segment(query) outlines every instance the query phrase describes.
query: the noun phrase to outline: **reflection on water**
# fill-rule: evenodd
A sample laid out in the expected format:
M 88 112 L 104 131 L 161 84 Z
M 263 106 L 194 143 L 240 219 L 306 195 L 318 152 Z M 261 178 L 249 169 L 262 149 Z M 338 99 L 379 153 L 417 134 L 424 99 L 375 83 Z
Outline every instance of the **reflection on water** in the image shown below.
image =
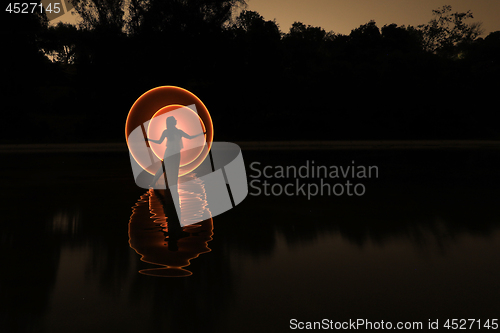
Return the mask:
M 456 318 L 497 319 L 500 312 L 500 268 L 497 263 L 500 252 L 500 174 L 500 152 L 445 152 L 354 154 L 330 152 L 321 163 L 317 155 L 306 157 L 320 164 L 349 164 L 352 159 L 378 165 L 383 175 L 379 180 L 367 184 L 367 194 L 361 198 L 326 197 L 308 201 L 302 197 L 281 197 L 249 196 L 234 209 L 217 217 L 217 236 L 213 237 L 213 223 L 209 218 L 194 229 L 182 228 L 173 233 L 175 215 L 162 202 L 163 193 L 144 193 L 136 187 L 130 175 L 129 156 L 80 156 L 38 157 L 36 169 L 0 174 L 5 191 L 1 193 L 0 243 L 1 247 L 0 301 L 4 306 L 0 312 L 1 332 L 219 332 L 288 332 L 289 319 L 312 320 L 330 319 L 419 320 Z M 269 165 L 303 163 L 305 157 L 277 152 L 265 155 L 260 152 L 254 156 L 246 153 L 247 164 L 257 160 Z M 181 274 L 189 270 L 193 275 L 180 279 L 161 279 L 150 275 L 173 272 Z M 18 186 L 18 178 L 30 177 L 30 191 Z M 200 195 L 190 207 L 200 209 L 204 202 Z M 48 171 L 54 173 L 50 184 L 46 179 Z M 104 169 L 101 165 L 114 165 L 115 169 Z M 32 165 L 27 156 L 22 165 Z
M 175 208 L 167 190 L 150 190 L 141 196 L 134 208 L 129 224 L 129 244 L 141 256 L 141 260 L 148 263 L 165 266 L 161 268 L 141 269 L 139 273 L 155 276 L 167 276 L 171 277 L 188 276 L 193 273 L 183 268 L 189 265 L 191 260 L 204 253 L 209 252 L 208 242 L 212 240 L 213 230 L 213 223 L 207 204 L 203 182 L 193 174 L 187 174 L 179 185 L 179 191 L 181 211 L 181 219 L 178 219 Z M 191 219 L 199 220 L 201 218 L 202 222 L 191 224 Z
M 58 210 L 55 214 L 52 220 L 51 231 L 52 233 L 70 236 L 73 236 L 77 234 L 81 225 L 81 212 L 79 211 L 75 212 L 71 212 L 66 210 Z

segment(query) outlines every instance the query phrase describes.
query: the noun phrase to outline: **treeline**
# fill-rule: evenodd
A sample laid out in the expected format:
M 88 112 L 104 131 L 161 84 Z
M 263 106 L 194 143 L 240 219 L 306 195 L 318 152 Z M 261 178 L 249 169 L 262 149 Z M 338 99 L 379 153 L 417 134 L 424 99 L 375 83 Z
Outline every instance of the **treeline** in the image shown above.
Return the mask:
M 130 106 L 144 92 L 159 85 L 177 85 L 194 92 L 207 105 L 214 121 L 216 140 L 399 139 L 498 139 L 500 133 L 495 124 L 500 68 L 500 30 L 481 38 L 481 24 L 470 23 L 472 13 L 454 13 L 449 5 L 435 10 L 430 21 L 418 27 L 390 25 L 379 27 L 372 20 L 344 35 L 296 22 L 285 34 L 274 21 L 266 20 L 256 12 L 238 10 L 244 2 L 240 0 L 159 1 L 87 0 L 73 2 L 82 19 L 78 26 L 60 24 L 50 27 L 44 15 L 28 15 L 7 20 L 2 32 L 7 59 L 2 67 L 2 92 L 4 104 L 3 142 L 119 141 L 124 139 L 124 124 Z

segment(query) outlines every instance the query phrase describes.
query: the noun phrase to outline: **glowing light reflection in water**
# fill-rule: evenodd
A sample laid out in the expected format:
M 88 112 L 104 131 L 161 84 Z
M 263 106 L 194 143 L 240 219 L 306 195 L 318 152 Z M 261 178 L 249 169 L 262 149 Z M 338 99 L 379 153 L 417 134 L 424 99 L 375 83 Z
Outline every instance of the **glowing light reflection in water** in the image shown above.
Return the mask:
M 206 196 L 203 182 L 193 173 L 184 176 L 179 182 L 179 191 L 181 211 L 181 220 L 177 219 L 175 208 L 165 190 L 150 190 L 141 196 L 134 208 L 129 224 L 129 245 L 141 256 L 141 260 L 148 263 L 165 266 L 161 268 L 142 269 L 139 273 L 148 275 L 168 277 L 177 276 L 187 276 L 193 273 L 183 267 L 190 265 L 190 260 L 197 258 L 200 254 L 210 252 L 208 242 L 212 240 L 213 230 L 213 221 L 207 205 Z M 195 224 L 187 225 L 192 218 L 199 220 L 200 216 L 204 221 Z

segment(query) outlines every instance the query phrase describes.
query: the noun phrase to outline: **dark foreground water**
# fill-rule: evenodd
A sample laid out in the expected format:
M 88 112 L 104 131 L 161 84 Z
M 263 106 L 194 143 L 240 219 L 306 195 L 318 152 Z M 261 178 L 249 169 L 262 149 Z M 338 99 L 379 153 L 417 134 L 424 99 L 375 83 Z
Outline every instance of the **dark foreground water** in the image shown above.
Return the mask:
M 467 331 L 494 331 L 493 319 L 500 320 L 500 176 L 500 152 L 496 150 L 412 151 L 333 151 L 243 152 L 245 163 L 260 162 L 259 170 L 266 166 L 300 166 L 312 161 L 317 165 L 377 165 L 379 178 L 351 180 L 365 186 L 366 193 L 361 196 L 315 196 L 308 199 L 300 193 L 292 196 L 250 196 L 236 208 L 183 233 L 175 242 L 169 236 L 162 207 L 152 194 L 135 186 L 127 153 L 76 154 L 2 155 L 0 298 L 1 309 L 0 332 L 285 332 L 290 330 L 290 321 L 311 322 L 327 319 L 339 322 L 361 319 L 375 323 L 421 322 L 424 329 L 437 320 L 442 332 L 447 319 L 468 319 Z M 181 267 L 184 277 L 158 277 L 166 266 Z M 277 191 L 296 179 L 267 179 Z M 318 183 L 319 179 L 299 179 L 304 184 Z M 345 179 L 328 179 L 330 183 L 345 183 Z M 256 176 L 258 172 L 247 168 L 248 176 Z

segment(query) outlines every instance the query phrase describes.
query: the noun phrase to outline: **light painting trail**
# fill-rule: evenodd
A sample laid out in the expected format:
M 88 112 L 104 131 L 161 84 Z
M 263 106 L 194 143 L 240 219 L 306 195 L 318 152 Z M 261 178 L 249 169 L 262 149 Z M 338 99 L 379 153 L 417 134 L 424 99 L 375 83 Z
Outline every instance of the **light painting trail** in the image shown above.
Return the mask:
M 173 86 L 162 86 L 150 90 L 139 97 L 130 110 L 126 122 L 125 133 L 130 153 L 138 164 L 150 174 L 154 174 L 156 170 L 151 155 L 139 153 L 145 144 L 149 147 L 149 142 L 130 142 L 129 137 L 134 130 L 141 131 L 142 135 L 146 134 L 155 138 L 159 137 L 158 133 L 165 129 L 165 124 L 166 114 L 178 116 L 179 128 L 190 132 L 190 126 L 196 126 L 200 120 L 201 128 L 207 133 L 204 137 L 204 142 L 197 141 L 186 144 L 184 149 L 187 153 L 182 155 L 181 165 L 179 176 L 185 175 L 197 168 L 207 156 L 213 141 L 213 125 L 211 117 L 206 107 L 200 99 L 192 93 L 185 89 Z M 164 146 L 151 143 L 151 149 L 157 157 L 163 156 Z M 192 148 L 201 147 L 198 149 Z

